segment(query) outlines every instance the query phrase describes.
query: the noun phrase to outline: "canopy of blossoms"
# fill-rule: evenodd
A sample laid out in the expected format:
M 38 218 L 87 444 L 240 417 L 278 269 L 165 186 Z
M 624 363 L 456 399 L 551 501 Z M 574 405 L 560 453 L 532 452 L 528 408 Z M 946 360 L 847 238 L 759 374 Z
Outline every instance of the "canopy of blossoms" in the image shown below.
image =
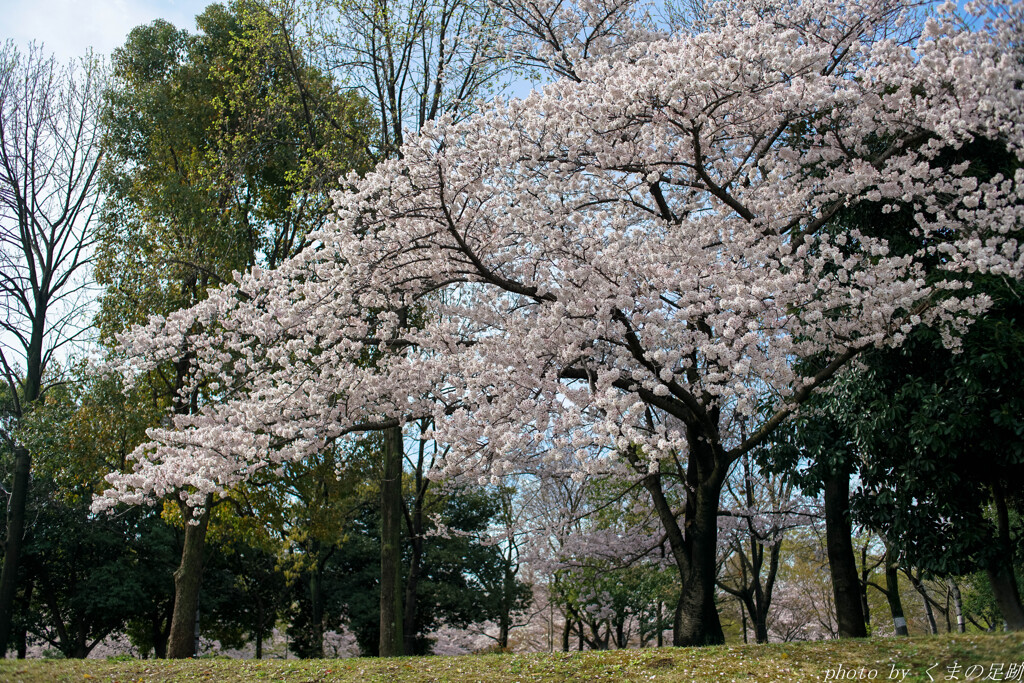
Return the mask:
M 133 454 L 134 470 L 114 475 L 95 509 L 180 495 L 195 507 L 262 469 L 315 452 L 332 438 L 432 416 L 432 437 L 452 446 L 442 472 L 490 478 L 554 461 L 575 463 L 580 472 L 617 466 L 614 454 L 631 453 L 630 471 L 640 477 L 701 443 L 711 443 L 726 464 L 754 445 L 815 387 L 867 346 L 899 343 L 915 325 L 940 325 L 950 338 L 988 303 L 961 284 L 957 272 L 981 270 L 1019 279 L 1024 263 L 1018 238 L 1024 219 L 1024 170 L 1000 173 L 981 150 L 999 149 L 1017 168 L 1024 155 L 1022 8 L 978 8 L 989 20 L 966 24 L 944 10 L 924 20 L 910 7 L 886 0 L 735 2 L 700 31 L 661 40 L 648 37 L 577 65 L 575 74 L 521 100 L 497 101 L 466 121 L 438 120 L 409 141 L 402 154 L 337 192 L 335 220 L 315 236 L 315 245 L 274 271 L 252 270 L 192 309 L 153 319 L 122 336 L 123 370 L 128 377 L 185 357 L 191 365 L 184 393 L 200 392 L 205 402 L 195 415 L 178 415 Z M 878 218 L 870 230 L 854 229 L 842 218 L 857 207 Z M 919 246 L 896 252 L 887 237 L 895 231 Z M 804 359 L 817 358 L 821 372 L 807 377 L 795 368 Z M 775 398 L 775 413 L 758 410 L 767 395 Z

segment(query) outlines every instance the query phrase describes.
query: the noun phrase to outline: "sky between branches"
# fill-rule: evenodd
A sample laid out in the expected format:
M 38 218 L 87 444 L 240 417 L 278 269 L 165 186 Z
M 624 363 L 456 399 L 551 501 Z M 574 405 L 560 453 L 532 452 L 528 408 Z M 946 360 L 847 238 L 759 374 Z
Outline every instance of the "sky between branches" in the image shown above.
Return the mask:
M 47 52 L 55 54 L 61 61 L 83 56 L 90 46 L 99 54 L 109 56 L 113 49 L 122 45 L 131 29 L 159 18 L 166 19 L 179 28 L 194 30 L 194 17 L 215 0 L 3 0 L 0 4 L 0 41 L 13 40 L 21 50 L 33 41 L 43 44 Z

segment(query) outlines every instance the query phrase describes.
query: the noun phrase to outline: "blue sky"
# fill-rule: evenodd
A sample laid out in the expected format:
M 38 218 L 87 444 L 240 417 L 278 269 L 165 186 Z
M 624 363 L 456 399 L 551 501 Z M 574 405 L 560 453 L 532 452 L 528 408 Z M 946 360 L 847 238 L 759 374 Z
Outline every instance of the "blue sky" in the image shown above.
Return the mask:
M 18 47 L 23 49 L 32 41 L 43 43 L 46 50 L 62 60 L 83 56 L 90 46 L 98 53 L 109 55 L 113 49 L 123 44 L 128 32 L 137 25 L 148 23 L 158 18 L 163 18 L 182 28 L 194 29 L 194 17 L 215 0 L 0 0 L 0 43 L 12 38 Z

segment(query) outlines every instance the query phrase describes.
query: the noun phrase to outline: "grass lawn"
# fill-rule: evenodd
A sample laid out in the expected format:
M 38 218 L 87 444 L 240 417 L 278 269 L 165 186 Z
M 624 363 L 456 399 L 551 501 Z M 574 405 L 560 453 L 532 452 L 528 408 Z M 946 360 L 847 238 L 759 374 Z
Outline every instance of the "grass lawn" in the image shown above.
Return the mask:
M 354 683 L 431 681 L 501 683 L 540 681 L 817 681 L 844 680 L 949 681 L 1024 680 L 1024 634 L 1002 634 L 878 639 L 681 649 L 671 648 L 599 652 L 380 659 L 359 658 L 328 660 L 245 660 L 207 659 L 180 661 L 145 660 L 125 661 L 0 660 L 0 681 L 32 683 L 71 681 L 78 683 L 201 681 L 240 683 L 252 681 L 280 681 L 300 683 L 350 682 Z

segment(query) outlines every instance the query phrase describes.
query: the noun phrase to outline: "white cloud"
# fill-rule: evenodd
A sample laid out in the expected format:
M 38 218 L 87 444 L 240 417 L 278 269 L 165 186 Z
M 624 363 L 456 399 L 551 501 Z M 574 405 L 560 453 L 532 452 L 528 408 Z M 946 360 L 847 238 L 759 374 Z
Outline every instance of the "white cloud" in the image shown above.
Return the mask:
M 161 17 L 182 28 L 194 29 L 194 19 L 212 0 L 63 0 L 7 0 L 2 12 L 4 20 L 0 29 L 0 39 L 13 39 L 20 48 L 24 48 L 32 41 L 43 43 L 47 51 L 65 59 L 82 56 L 90 46 L 98 53 L 109 55 L 112 50 L 122 44 L 131 29 Z

